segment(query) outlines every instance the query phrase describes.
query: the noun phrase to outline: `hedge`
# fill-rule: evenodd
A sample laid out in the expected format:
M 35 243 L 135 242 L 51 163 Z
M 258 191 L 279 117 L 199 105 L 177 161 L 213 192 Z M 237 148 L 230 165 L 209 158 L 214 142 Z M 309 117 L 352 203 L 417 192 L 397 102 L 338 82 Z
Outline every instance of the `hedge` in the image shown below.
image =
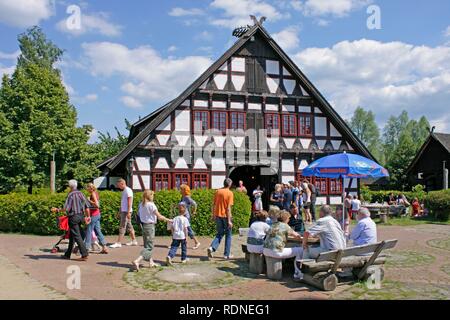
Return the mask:
M 435 219 L 440 220 L 447 221 L 450 216 L 450 188 L 449 190 L 433 191 L 429 192 L 425 200 L 425 207 L 429 209 L 431 214 Z
M 401 194 L 405 195 L 410 202 L 416 197 L 422 202 L 426 199 L 427 194 L 424 190 L 423 186 L 419 185 L 413 187 L 411 191 L 386 190 L 374 191 L 370 190 L 368 187 L 364 186 L 361 187 L 361 196 L 364 201 L 374 203 L 376 202 L 381 203 L 386 202 L 388 198 L 391 193 L 397 196 Z
M 0 232 L 15 232 L 40 235 L 60 235 L 61 231 L 57 228 L 56 215 L 50 212 L 50 208 L 63 206 L 67 194 L 45 195 L 41 194 L 31 195 L 20 193 L 14 193 L 6 195 L 0 195 Z M 214 190 L 192 190 L 192 198 L 198 203 L 198 210 L 191 220 L 193 229 L 198 235 L 211 236 L 215 234 L 215 225 L 211 218 L 211 213 Z M 102 214 L 102 231 L 108 235 L 118 234 L 119 222 L 116 215 L 120 206 L 120 192 L 100 191 L 100 207 Z M 251 203 L 247 195 L 234 191 L 233 222 L 233 232 L 237 232 L 239 228 L 247 227 L 251 211 Z M 176 215 L 175 209 L 182 196 L 175 190 L 155 192 L 155 203 L 161 214 L 170 218 Z M 159 222 L 156 229 L 157 235 L 168 235 L 165 223 Z M 142 196 L 142 193 L 135 193 L 133 207 L 135 213 Z M 136 228 L 136 232 L 140 233 L 140 228 Z

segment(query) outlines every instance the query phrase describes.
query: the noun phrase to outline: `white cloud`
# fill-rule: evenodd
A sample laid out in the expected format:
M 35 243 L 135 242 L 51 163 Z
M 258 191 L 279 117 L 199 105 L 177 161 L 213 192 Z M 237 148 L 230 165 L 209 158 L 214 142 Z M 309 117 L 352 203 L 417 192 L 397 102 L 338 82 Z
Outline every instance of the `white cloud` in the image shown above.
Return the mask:
M 296 26 L 291 26 L 277 33 L 273 34 L 273 37 L 276 42 L 280 45 L 282 49 L 289 51 L 289 50 L 297 48 L 299 45 L 300 41 L 298 33 L 299 33 L 299 28 Z
M 180 17 L 187 16 L 194 16 L 203 15 L 204 13 L 205 12 L 201 9 L 195 8 L 190 9 L 186 9 L 178 7 L 176 7 L 172 9 L 171 10 L 169 13 L 170 16 Z
M 198 41 L 211 41 L 213 39 L 213 35 L 209 32 L 205 30 L 195 36 L 194 39 Z
M 90 102 L 93 102 L 98 100 L 98 95 L 93 93 L 91 94 L 89 94 L 85 96 L 85 99 Z
M 240 26 L 244 26 L 248 24 L 252 25 L 253 24 L 249 16 L 252 14 L 259 18 L 261 16 L 266 16 L 270 22 L 274 22 L 280 20 L 285 16 L 273 6 L 265 1 L 261 0 L 241 0 L 237 1 L 233 0 L 214 0 L 210 5 L 213 9 L 217 9 L 223 11 L 223 13 L 221 17 L 211 19 L 210 22 L 212 25 L 230 28 L 234 28 Z
M 148 46 L 142 46 L 132 49 L 121 44 L 108 42 L 96 42 L 92 43 L 84 43 L 82 46 L 86 58 L 88 62 L 88 67 L 92 75 L 106 77 L 119 76 L 122 80 L 121 90 L 124 92 L 123 103 L 131 107 L 138 107 L 146 102 L 154 101 L 161 102 L 171 99 L 178 95 L 208 67 L 212 62 L 209 58 L 198 56 L 188 56 L 180 58 L 164 58 L 155 50 Z
M 352 11 L 357 10 L 371 3 L 373 0 L 335 0 L 331 1 L 327 0 L 307 0 L 302 2 L 300 1 L 293 1 L 292 4 L 293 8 L 297 10 L 302 12 L 306 16 L 312 16 L 316 17 L 321 16 L 329 16 L 342 17 L 348 15 Z
M 0 60 L 16 60 L 20 54 L 20 52 L 18 49 L 17 51 L 12 53 L 8 53 L 2 52 L 0 50 Z
M 24 28 L 39 24 L 42 20 L 46 20 L 54 14 L 53 0 L 0 0 L 0 22 L 15 27 Z
M 170 46 L 167 50 L 169 52 L 174 52 L 178 50 L 179 49 L 175 46 L 174 45 Z
M 408 111 L 410 115 L 416 117 L 424 114 L 434 123 L 440 123 L 442 129 L 442 118 L 448 117 L 448 101 L 450 101 L 450 47 L 446 46 L 429 47 L 425 46 L 416 46 L 400 42 L 384 42 L 362 39 L 355 41 L 342 41 L 329 48 L 309 48 L 302 51 L 293 56 L 297 64 L 325 95 L 336 109 L 346 118 L 350 118 L 354 110 L 359 105 L 374 111 L 380 123 L 384 123 L 390 115 L 397 114 L 403 109 Z M 450 130 L 448 122 L 445 129 Z
M 128 107 L 133 108 L 140 108 L 143 106 L 141 102 L 135 98 L 131 96 L 123 96 L 121 99 L 122 103 Z
M 61 20 L 57 24 L 57 29 L 64 33 L 68 33 L 75 36 L 78 36 L 89 33 L 101 34 L 109 37 L 113 37 L 120 36 L 122 31 L 122 26 L 116 25 L 109 21 L 109 15 L 103 12 L 96 13 L 92 14 L 87 14 L 82 11 L 81 14 L 81 24 L 79 29 L 73 28 L 68 28 L 66 19 Z
M 7 67 L 0 64 L 0 81 L 5 74 L 10 75 L 14 72 L 15 68 L 15 66 L 16 65 Z
M 444 34 L 446 37 L 450 37 L 450 25 L 449 25 L 444 32 Z

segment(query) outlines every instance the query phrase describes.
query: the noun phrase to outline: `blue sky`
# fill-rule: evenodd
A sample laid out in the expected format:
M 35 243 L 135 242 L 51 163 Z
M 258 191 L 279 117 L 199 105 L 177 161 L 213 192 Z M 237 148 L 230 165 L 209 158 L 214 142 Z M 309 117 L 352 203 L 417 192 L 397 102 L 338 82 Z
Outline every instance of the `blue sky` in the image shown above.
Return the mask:
M 236 40 L 230 35 L 234 27 L 251 23 L 247 15 L 266 16 L 265 27 L 345 119 L 349 118 L 356 107 L 360 105 L 375 112 L 378 123 L 382 126 L 388 117 L 407 110 L 414 119 L 425 114 L 440 131 L 450 131 L 450 2 L 445 0 L 414 1 L 398 0 L 383 1 L 357 0 L 183 0 L 157 1 L 131 0 L 63 1 L 41 0 L 0 0 L 0 74 L 11 73 L 15 66 L 17 54 L 17 35 L 33 25 L 39 24 L 51 40 L 66 51 L 63 61 L 59 65 L 72 102 L 78 110 L 79 124 L 92 124 L 97 132 L 114 131 L 114 125 L 123 130 L 125 118 L 134 121 L 175 97 L 183 90 Z M 381 10 L 381 29 L 369 29 L 366 22 L 369 16 L 367 8 L 374 5 Z M 67 29 L 67 19 L 74 16 L 66 11 L 74 5 L 80 9 L 81 23 L 78 28 Z

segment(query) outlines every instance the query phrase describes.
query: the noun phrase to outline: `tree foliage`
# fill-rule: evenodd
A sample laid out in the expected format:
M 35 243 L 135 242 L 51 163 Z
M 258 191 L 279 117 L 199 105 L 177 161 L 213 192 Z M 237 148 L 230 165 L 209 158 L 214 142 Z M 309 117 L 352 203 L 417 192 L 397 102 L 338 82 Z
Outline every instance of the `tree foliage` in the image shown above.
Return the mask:
M 92 130 L 92 126 L 77 127 L 77 113 L 75 107 L 70 104 L 69 97 L 64 86 L 58 69 L 53 66 L 61 58 L 63 51 L 50 41 L 46 37 L 40 28 L 34 27 L 19 36 L 18 40 L 21 51 L 16 69 L 11 77 L 4 75 L 0 91 L 0 120 L 7 128 L 0 133 L 0 140 L 2 144 L 0 151 L 0 191 L 5 192 L 11 190 L 20 185 L 28 185 L 30 192 L 33 186 L 40 185 L 48 181 L 49 171 L 49 162 L 55 152 L 57 164 L 57 179 L 61 181 L 70 178 L 84 180 L 92 178 L 94 164 L 85 163 L 86 157 L 90 156 L 86 152 L 89 135 Z

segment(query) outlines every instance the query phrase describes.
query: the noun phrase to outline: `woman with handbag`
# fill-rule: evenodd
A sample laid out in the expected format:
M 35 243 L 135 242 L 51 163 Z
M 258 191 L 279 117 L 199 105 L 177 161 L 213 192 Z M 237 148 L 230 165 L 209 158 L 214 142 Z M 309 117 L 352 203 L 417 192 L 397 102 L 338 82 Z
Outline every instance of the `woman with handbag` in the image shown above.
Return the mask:
M 101 219 L 100 204 L 99 194 L 94 184 L 90 182 L 87 186 L 87 191 L 89 192 L 90 196 L 88 200 L 90 208 L 90 223 L 89 221 L 86 228 L 85 245 L 89 251 L 93 251 L 91 249 L 93 234 L 94 232 L 97 237 L 98 241 L 102 248 L 99 254 L 107 254 L 108 252 L 106 245 L 107 244 L 104 236 L 101 230 L 100 219 Z

